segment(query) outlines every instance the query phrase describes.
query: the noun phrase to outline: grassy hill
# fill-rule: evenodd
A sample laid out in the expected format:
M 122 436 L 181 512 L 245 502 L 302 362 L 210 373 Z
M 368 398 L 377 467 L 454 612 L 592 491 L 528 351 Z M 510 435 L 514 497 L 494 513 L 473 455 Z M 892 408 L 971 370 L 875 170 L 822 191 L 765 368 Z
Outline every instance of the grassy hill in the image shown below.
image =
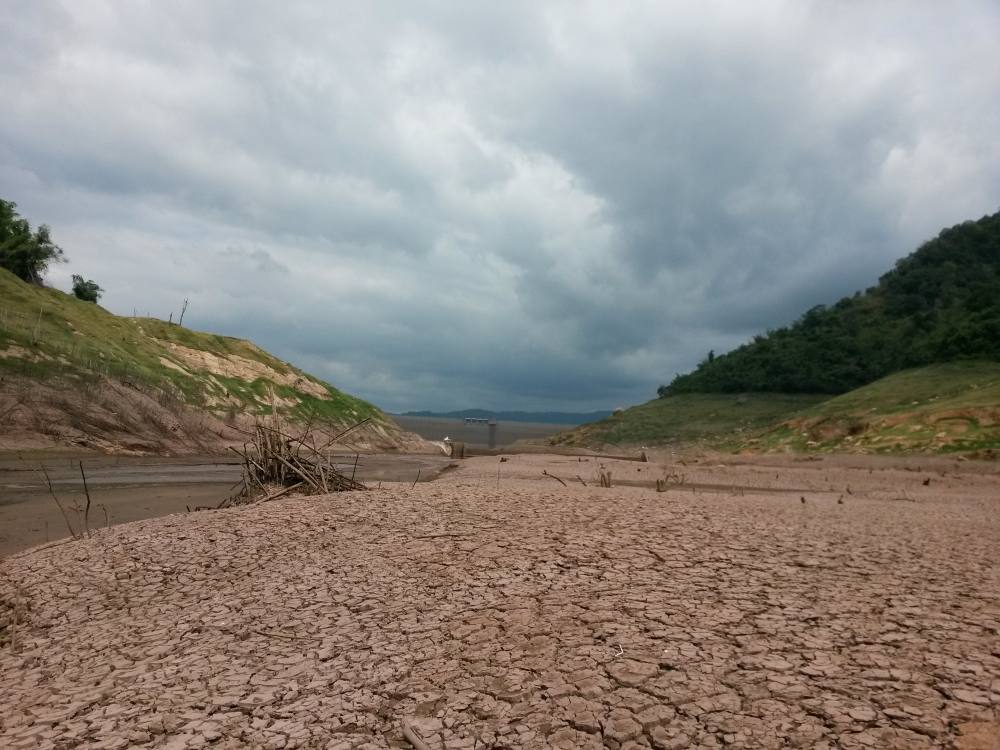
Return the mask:
M 274 411 L 293 423 L 315 423 L 333 428 L 371 418 L 370 439 L 391 443 L 402 432 L 389 418 L 369 403 L 349 395 L 272 356 L 249 341 L 194 331 L 156 319 L 117 317 L 93 303 L 84 302 L 62 292 L 26 283 L 0 268 L 0 422 L 6 421 L 7 433 L 40 431 L 58 442 L 78 444 L 90 434 L 95 447 L 113 448 L 132 441 L 135 450 L 155 450 L 155 433 L 205 442 L 199 431 L 221 432 L 224 426 L 234 428 Z M 44 423 L 38 425 L 40 412 L 46 412 Z M 149 426 L 148 421 L 158 419 L 164 424 Z
M 658 398 L 596 423 L 558 434 L 549 440 L 552 445 L 594 447 L 610 444 L 619 446 L 692 445 L 723 450 L 848 452 L 964 452 L 988 455 L 1000 449 L 1000 362 L 965 361 L 932 365 L 897 373 L 839 396 L 771 394 L 682 394 Z
M 893 374 L 876 382 L 812 406 L 743 443 L 743 447 L 765 450 L 791 450 L 889 452 L 961 452 L 994 451 L 1000 448 L 1000 363 L 971 361 L 939 364 Z
M 675 443 L 716 445 L 721 439 L 736 440 L 769 426 L 823 400 L 824 396 L 765 394 L 684 394 L 656 399 L 625 410 L 600 421 L 560 433 L 549 440 L 550 445 L 561 446 L 596 447 L 602 445 L 652 446 Z

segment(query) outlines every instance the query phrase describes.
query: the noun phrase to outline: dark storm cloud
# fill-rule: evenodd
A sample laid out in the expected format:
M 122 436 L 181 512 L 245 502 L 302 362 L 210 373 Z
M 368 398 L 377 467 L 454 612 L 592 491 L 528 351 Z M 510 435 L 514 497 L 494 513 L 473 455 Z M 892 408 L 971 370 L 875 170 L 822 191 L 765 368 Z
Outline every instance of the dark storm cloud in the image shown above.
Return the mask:
M 786 324 L 806 309 L 863 288 L 940 227 L 995 210 L 1000 202 L 1000 110 L 994 93 L 1000 89 L 999 12 L 993 3 L 816 4 L 783 2 L 678 4 L 532 3 L 477 4 L 430 2 L 408 4 L 188 2 L 150 4 L 15 2 L 0 51 L 5 114 L 0 120 L 0 196 L 16 200 L 29 219 L 48 222 L 73 262 L 50 275 L 60 285 L 75 271 L 100 280 L 112 310 L 167 315 L 190 297 L 187 320 L 196 327 L 241 335 L 389 409 L 477 407 L 589 409 L 639 401 L 712 350 L 725 351 L 764 329 Z

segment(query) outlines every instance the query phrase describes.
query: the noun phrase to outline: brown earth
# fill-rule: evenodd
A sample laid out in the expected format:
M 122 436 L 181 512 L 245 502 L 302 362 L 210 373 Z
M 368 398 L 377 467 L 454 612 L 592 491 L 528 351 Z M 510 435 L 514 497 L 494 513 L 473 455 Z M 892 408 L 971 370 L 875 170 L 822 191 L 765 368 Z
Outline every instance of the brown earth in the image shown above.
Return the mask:
M 0 562 L 0 619 L 6 619 L 0 657 L 0 745 L 7 747 L 405 748 L 404 721 L 434 748 L 649 747 L 996 748 L 1000 732 L 1000 481 L 990 465 L 939 461 L 922 465 L 872 460 L 689 459 L 647 464 L 568 457 L 473 458 L 435 482 L 148 520 L 102 530 L 92 539 L 36 549 Z M 677 486 L 666 492 L 630 486 L 601 489 L 590 484 L 603 463 L 615 482 L 669 476 Z
M 0 381 L 0 450 L 43 450 L 73 448 L 115 455 L 139 455 L 143 456 L 224 454 L 229 446 L 242 445 L 254 423 L 254 418 L 236 413 L 232 418 L 222 418 L 208 410 L 194 408 L 162 391 L 143 389 L 124 381 L 110 378 L 89 382 L 56 379 L 44 381 L 5 374 Z M 366 451 L 440 452 L 437 447 L 416 435 L 398 429 L 390 422 L 384 426 L 373 421 L 354 431 L 334 448 Z

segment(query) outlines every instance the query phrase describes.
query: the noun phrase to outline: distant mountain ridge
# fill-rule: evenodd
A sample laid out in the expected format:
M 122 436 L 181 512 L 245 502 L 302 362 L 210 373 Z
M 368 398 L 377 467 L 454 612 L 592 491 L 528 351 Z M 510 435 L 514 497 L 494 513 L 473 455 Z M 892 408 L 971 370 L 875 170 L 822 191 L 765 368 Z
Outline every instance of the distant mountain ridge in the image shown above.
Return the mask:
M 465 418 L 486 419 L 492 418 L 501 421 L 577 425 L 604 419 L 612 414 L 612 410 L 605 410 L 582 413 L 553 411 L 549 412 L 501 411 L 491 411 L 480 409 L 467 409 L 447 412 L 423 411 L 410 411 L 399 414 L 399 416 L 465 419 Z
M 752 392 L 835 394 L 844 393 L 905 369 L 960 360 L 1000 361 L 1000 212 L 942 230 L 939 235 L 900 261 L 871 288 L 840 300 L 832 306 L 816 305 L 792 325 L 767 332 L 731 352 L 717 356 L 711 353 L 690 373 L 676 376 L 671 383 L 657 389 L 660 397 L 688 393 L 739 393 Z

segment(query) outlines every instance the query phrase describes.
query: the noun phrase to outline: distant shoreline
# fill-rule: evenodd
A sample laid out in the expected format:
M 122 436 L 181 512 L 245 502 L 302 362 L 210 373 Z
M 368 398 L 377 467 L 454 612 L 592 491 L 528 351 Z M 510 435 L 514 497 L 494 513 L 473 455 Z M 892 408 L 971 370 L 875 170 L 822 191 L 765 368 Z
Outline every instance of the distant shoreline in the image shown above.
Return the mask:
M 440 441 L 447 437 L 454 441 L 465 443 L 469 446 L 487 448 L 489 439 L 489 427 L 482 423 L 466 423 L 462 417 L 434 417 L 399 415 L 390 415 L 404 430 L 415 433 L 426 440 Z M 551 423 L 525 422 L 498 418 L 495 435 L 497 448 L 502 448 L 521 440 L 539 441 L 566 430 L 571 425 Z
M 548 412 L 504 411 L 493 411 L 481 409 L 468 409 L 448 412 L 438 412 L 426 410 L 418 411 L 411 411 L 395 414 L 390 414 L 391 417 L 406 417 L 463 420 L 467 418 L 478 419 L 495 419 L 499 422 L 514 422 L 551 425 L 579 425 L 597 421 L 611 416 L 612 410 L 602 410 L 582 413 L 553 411 Z

